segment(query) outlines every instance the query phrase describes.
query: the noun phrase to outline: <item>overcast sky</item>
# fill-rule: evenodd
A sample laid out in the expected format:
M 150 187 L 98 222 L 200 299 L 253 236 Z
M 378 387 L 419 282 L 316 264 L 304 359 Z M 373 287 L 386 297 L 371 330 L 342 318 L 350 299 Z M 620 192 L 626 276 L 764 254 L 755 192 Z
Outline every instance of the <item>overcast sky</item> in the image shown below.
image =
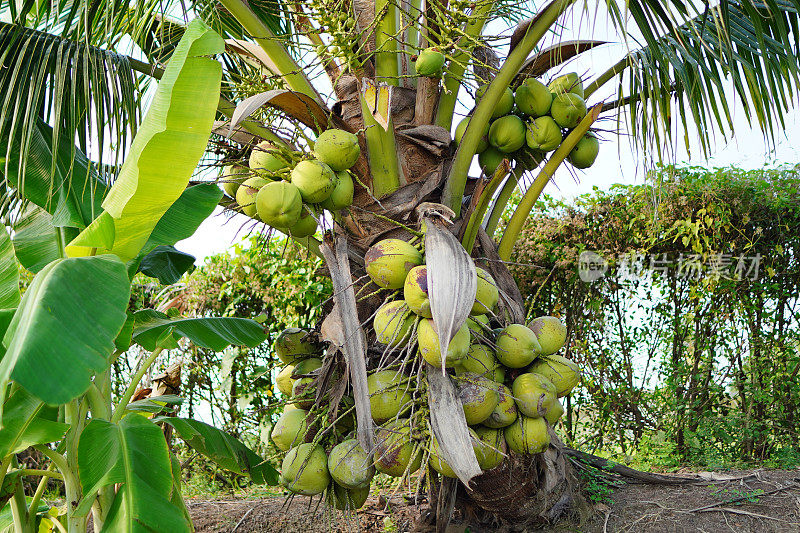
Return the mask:
M 682 133 L 678 136 L 671 162 L 711 167 L 734 166 L 750 169 L 779 164 L 795 164 L 800 162 L 800 133 L 798 129 L 800 114 L 796 109 L 785 116 L 786 132 L 775 140 L 775 147 L 770 147 L 757 127 L 748 126 L 742 107 L 737 104 L 731 106 L 735 124 L 736 136 L 727 142 L 717 133 L 710 157 L 706 159 L 696 142 L 690 157 L 683 144 Z M 622 122 L 620 136 L 605 135 L 597 161 L 591 168 L 580 173 L 578 183 L 563 168 L 545 189 L 545 193 L 561 198 L 570 199 L 590 191 L 595 187 L 606 189 L 615 183 L 634 184 L 643 182 L 646 169 L 646 158 L 633 147 Z M 566 27 L 575 29 L 560 36 L 565 40 L 579 38 L 609 41 L 613 44 L 601 46 L 571 61 L 565 70 L 595 75 L 604 71 L 624 56 L 626 45 L 619 42 L 619 37 L 610 31 L 608 21 L 600 18 L 592 24 L 580 19 L 576 9 Z M 197 256 L 198 265 L 207 256 L 227 250 L 243 236 L 240 227 L 249 220 L 239 215 L 228 221 L 220 214 L 205 221 L 192 238 L 179 242 L 177 248 Z M 590 100 L 590 104 L 609 96 L 615 88 L 612 81 L 604 91 L 600 91 Z M 488 29 L 495 34 L 501 33 L 505 27 L 496 21 Z M 694 139 L 697 131 L 691 130 L 688 135 Z M 498 50 L 501 57 L 505 55 L 505 47 Z M 327 94 L 328 87 L 320 87 Z

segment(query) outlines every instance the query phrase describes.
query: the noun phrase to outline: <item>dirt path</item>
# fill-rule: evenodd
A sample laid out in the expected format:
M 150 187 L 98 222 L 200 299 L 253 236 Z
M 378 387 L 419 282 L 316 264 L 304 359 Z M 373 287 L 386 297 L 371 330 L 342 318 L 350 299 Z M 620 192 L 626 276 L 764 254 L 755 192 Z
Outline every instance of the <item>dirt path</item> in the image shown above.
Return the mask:
M 620 532 L 647 533 L 713 533 L 731 531 L 737 533 L 800 532 L 800 470 L 759 470 L 746 472 L 732 471 L 710 475 L 708 483 L 674 486 L 631 484 L 620 485 L 604 502 L 596 503 L 594 515 L 584 524 L 561 524 L 558 530 L 592 533 Z M 275 497 L 255 500 L 201 500 L 191 499 L 187 502 L 198 532 L 250 533 L 255 532 L 288 533 L 409 531 L 416 510 L 398 498 L 392 498 L 389 513 L 377 498 L 371 498 L 357 516 L 348 519 L 333 514 L 316 500 Z

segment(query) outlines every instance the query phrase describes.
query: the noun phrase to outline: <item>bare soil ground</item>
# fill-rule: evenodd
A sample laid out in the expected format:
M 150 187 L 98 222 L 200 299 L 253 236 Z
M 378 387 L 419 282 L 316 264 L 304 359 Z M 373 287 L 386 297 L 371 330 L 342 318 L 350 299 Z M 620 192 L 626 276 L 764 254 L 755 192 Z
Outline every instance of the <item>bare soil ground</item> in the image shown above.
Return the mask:
M 731 531 L 737 533 L 800 532 L 800 470 L 755 470 L 708 474 L 708 482 L 674 486 L 626 483 L 619 485 L 607 499 L 594 505 L 595 513 L 582 524 L 575 522 L 562 523 L 554 530 L 593 533 L 621 532 L 650 533 L 713 533 Z M 390 499 L 387 507 L 385 498 L 376 496 L 371 498 L 357 516 L 347 518 L 328 510 L 317 500 L 300 497 L 291 500 L 281 497 L 256 499 L 213 500 L 189 499 L 187 503 L 198 532 L 219 532 L 242 533 L 258 532 L 285 533 L 410 531 L 417 509 L 396 496 Z M 464 530 L 453 527 L 453 532 Z

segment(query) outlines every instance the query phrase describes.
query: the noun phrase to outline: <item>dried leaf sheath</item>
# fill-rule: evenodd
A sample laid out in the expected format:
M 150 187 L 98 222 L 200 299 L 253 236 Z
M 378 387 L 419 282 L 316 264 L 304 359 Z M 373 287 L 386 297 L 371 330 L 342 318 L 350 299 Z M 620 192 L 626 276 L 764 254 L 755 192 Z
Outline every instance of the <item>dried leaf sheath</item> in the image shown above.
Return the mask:
M 351 277 L 346 239 L 338 238 L 335 244 L 335 252 L 331 247 L 327 238 L 321 248 L 331 275 L 334 292 L 335 310 L 338 310 L 341 334 L 339 340 L 348 365 L 356 410 L 358 439 L 365 451 L 371 452 L 373 448 L 374 434 L 370 409 L 366 365 L 366 340 L 357 315 L 355 294 L 351 281 Z

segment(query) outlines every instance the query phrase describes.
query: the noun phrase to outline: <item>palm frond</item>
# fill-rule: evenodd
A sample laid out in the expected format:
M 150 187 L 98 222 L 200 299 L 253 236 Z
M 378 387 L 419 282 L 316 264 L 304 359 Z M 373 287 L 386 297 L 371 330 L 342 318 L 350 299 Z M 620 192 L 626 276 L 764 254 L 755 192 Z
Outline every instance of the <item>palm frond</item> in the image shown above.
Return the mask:
M 17 25 L 41 30 L 75 41 L 81 41 L 93 46 L 114 49 L 126 34 L 135 35 L 146 30 L 150 25 L 154 17 L 165 14 L 174 2 L 167 0 L 139 0 L 132 2 L 125 0 L 94 0 L 90 2 L 83 0 L 25 0 L 18 6 L 19 2 L 10 2 L 0 8 L 0 14 L 7 12 L 10 16 L 10 22 Z
M 695 123 L 703 152 L 708 153 L 711 133 L 716 129 L 725 137 L 733 131 L 731 91 L 741 103 L 749 123 L 755 122 L 769 140 L 777 134 L 776 126 L 785 127 L 783 115 L 791 107 L 800 79 L 800 41 L 798 3 L 788 0 L 725 0 L 700 12 L 693 12 L 692 4 L 679 1 L 637 0 L 628 3 L 628 12 L 641 31 L 645 42 L 643 47 L 629 55 L 630 67 L 619 78 L 619 98 L 628 97 L 632 136 L 661 149 L 662 141 L 672 136 L 675 115 L 686 132 L 689 120 Z M 685 135 L 686 148 L 690 150 L 690 138 Z M 612 14 L 623 15 L 619 9 L 612 9 Z M 677 113 L 671 110 L 674 103 Z
M 13 24 L 0 23 L 0 140 L 0 158 L 5 159 L 5 167 L 13 159 L 17 165 L 14 173 L 24 178 L 28 161 L 27 154 L 36 124 L 43 121 L 53 126 L 53 146 L 69 145 L 115 167 L 122 161 L 124 149 L 133 135 L 140 116 L 140 92 L 127 56 L 104 50 L 55 35 Z M 105 159 L 104 154 L 106 147 L 111 147 L 114 155 Z M 51 174 L 56 175 L 55 160 L 51 166 Z M 16 150 L 24 157 L 9 157 Z M 10 174 L 7 167 L 3 174 Z
M 219 4 L 218 0 L 193 0 L 193 11 L 213 29 L 222 36 L 240 39 L 246 37 L 247 33 L 233 16 Z M 293 31 L 292 19 L 291 14 L 283 1 L 279 0 L 250 0 L 247 5 L 273 33 L 277 37 L 291 40 Z

